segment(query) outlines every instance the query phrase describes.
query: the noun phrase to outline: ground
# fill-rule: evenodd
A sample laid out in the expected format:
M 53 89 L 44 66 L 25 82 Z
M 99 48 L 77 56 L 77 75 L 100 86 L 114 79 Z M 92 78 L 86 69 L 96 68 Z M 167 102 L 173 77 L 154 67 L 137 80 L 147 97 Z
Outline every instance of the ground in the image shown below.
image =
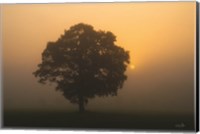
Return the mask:
M 193 115 L 185 114 L 186 115 L 168 114 L 155 114 L 157 113 L 152 114 L 148 113 L 148 114 L 142 113 L 144 114 L 125 114 L 113 113 L 91 112 L 80 113 L 76 112 L 36 112 L 14 111 L 10 112 L 6 111 L 8 112 L 4 112 L 3 119 L 3 128 L 20 128 L 27 129 L 31 128 L 44 129 L 82 129 L 87 129 L 110 130 L 146 130 L 177 131 L 194 131 L 194 120 Z

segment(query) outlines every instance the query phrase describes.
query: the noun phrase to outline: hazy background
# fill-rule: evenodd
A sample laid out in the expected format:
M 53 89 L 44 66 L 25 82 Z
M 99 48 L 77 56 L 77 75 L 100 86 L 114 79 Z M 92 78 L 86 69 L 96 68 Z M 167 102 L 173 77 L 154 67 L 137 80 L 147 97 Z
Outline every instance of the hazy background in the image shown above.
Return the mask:
M 117 44 L 130 51 L 131 63 L 127 70 L 128 79 L 116 97 L 97 98 L 90 100 L 86 108 L 88 110 L 95 111 L 136 112 L 161 112 L 192 113 L 194 108 L 194 72 L 195 26 L 195 2 L 151 2 L 147 3 L 124 3 L 102 4 L 52 4 L 6 5 L 2 5 L 3 65 L 3 102 L 5 110 L 69 110 L 78 111 L 78 107 L 72 104 L 62 96 L 60 92 L 56 92 L 53 85 L 42 85 L 38 83 L 36 78 L 31 73 L 37 69 L 37 65 L 41 60 L 41 54 L 45 48 L 48 41 L 55 41 L 64 33 L 64 29 L 68 29 L 71 26 L 80 22 L 91 24 L 97 31 L 99 29 L 113 32 L 117 37 Z

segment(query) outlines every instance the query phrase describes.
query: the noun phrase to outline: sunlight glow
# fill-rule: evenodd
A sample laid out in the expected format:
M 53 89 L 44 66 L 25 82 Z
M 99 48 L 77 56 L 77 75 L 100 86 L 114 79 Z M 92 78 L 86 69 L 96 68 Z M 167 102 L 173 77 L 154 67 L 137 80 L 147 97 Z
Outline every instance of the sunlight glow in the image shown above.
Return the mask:
M 132 65 L 130 65 L 130 69 L 135 69 L 135 67 L 132 63 Z

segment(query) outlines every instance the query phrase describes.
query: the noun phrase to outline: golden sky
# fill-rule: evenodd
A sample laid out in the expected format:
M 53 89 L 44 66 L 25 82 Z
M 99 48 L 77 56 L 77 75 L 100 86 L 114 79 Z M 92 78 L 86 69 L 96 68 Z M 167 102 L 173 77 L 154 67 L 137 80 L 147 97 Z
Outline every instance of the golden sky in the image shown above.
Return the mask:
M 127 3 L 69 4 L 24 4 L 2 5 L 2 19 L 3 59 L 5 102 L 8 109 L 13 107 L 15 99 L 20 102 L 15 102 L 18 107 L 24 103 L 20 104 L 28 97 L 18 99 L 27 92 L 28 96 L 32 96 L 33 101 L 37 95 L 42 98 L 42 89 L 48 87 L 42 86 L 38 86 L 36 80 L 31 74 L 36 68 L 41 59 L 41 54 L 45 47 L 48 41 L 55 41 L 72 25 L 82 22 L 92 25 L 97 30 L 111 31 L 117 36 L 117 40 L 116 44 L 121 46 L 130 51 L 131 60 L 131 64 L 127 71 L 128 79 L 124 87 L 116 98 L 109 98 L 111 103 L 115 104 L 116 101 L 123 106 L 126 105 L 128 110 L 132 107 L 139 111 L 144 110 L 151 111 L 153 107 L 158 111 L 172 110 L 179 111 L 189 112 L 193 111 L 194 79 L 194 60 L 195 38 L 195 28 L 196 2 L 140 2 L 136 3 Z M 103 100 L 91 100 L 91 109 L 95 109 L 94 107 L 95 103 L 104 104 Z M 126 103 L 132 98 L 133 103 Z M 127 95 L 132 95 L 126 101 Z M 45 98 L 44 102 L 48 101 L 48 97 Z M 53 96 L 54 91 L 48 95 Z M 28 100 L 27 105 L 31 103 Z M 46 103 L 43 105 L 52 105 Z M 55 98 L 60 101 L 59 97 Z M 162 107 L 164 103 L 166 107 Z M 44 95 L 48 90 L 43 93 Z

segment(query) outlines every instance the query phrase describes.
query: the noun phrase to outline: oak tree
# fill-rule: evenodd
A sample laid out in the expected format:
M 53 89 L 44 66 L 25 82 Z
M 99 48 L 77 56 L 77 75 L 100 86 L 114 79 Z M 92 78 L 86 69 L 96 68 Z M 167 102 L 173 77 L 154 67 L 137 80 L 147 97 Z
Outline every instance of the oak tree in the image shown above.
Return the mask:
M 111 32 L 107 31 L 96 31 L 91 25 L 80 23 L 70 27 L 69 30 L 65 30 L 64 34 L 55 42 L 48 42 L 46 48 L 42 54 L 42 60 L 40 64 L 38 64 L 38 69 L 33 73 L 35 77 L 39 78 L 39 82 L 44 84 L 48 82 L 56 84 L 56 89 L 62 92 L 65 98 L 71 102 L 79 105 L 79 112 L 84 112 L 85 108 L 84 108 L 90 98 L 94 98 L 96 96 L 116 96 L 118 90 L 122 88 L 124 81 L 128 78 L 125 74 L 126 69 L 129 62 L 129 53 L 121 47 L 115 44 L 116 40 L 116 36 Z

